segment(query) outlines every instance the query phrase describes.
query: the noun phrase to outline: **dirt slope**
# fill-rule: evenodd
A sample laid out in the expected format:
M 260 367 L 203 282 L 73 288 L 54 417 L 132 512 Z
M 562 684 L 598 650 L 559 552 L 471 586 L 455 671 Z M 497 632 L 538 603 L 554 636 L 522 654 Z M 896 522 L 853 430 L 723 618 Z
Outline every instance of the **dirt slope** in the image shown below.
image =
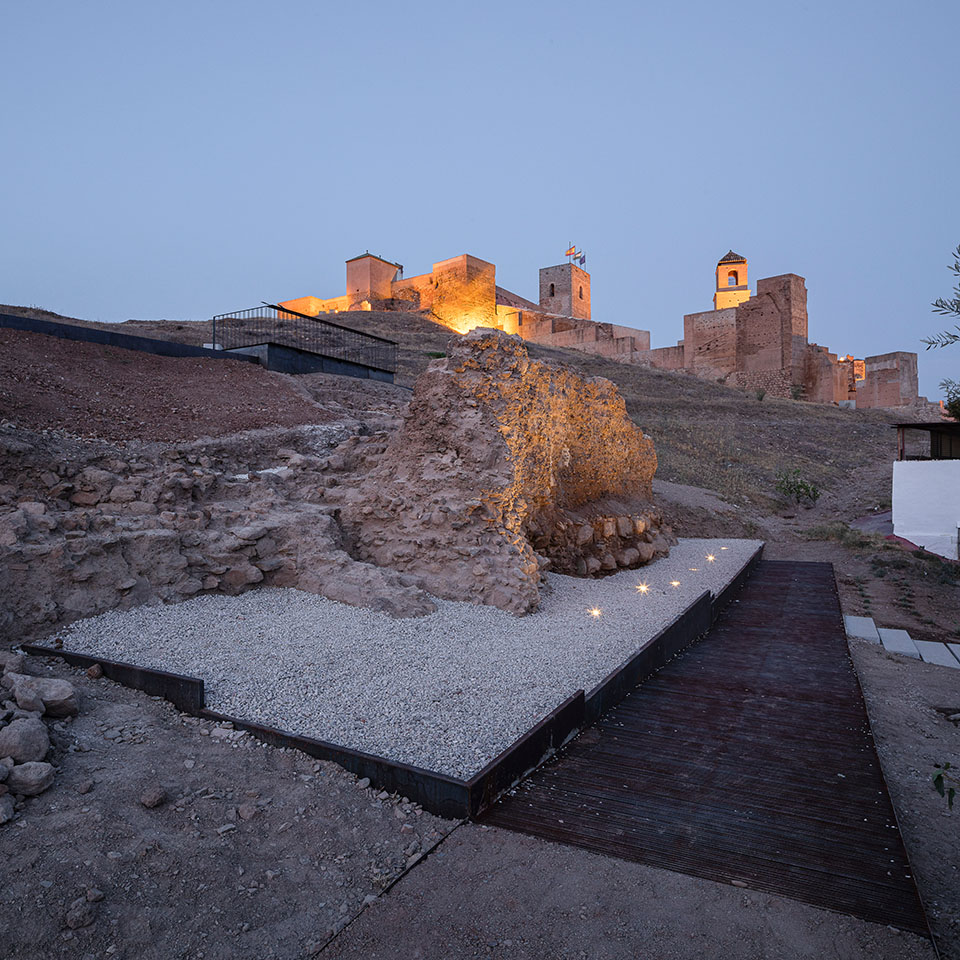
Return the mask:
M 331 415 L 292 389 L 285 378 L 266 372 L 257 365 L 240 361 L 161 357 L 134 351 L 0 328 L 0 417 L 32 429 L 63 429 L 77 436 L 113 440 L 142 440 L 167 441 L 221 435 L 261 427 L 327 422 Z

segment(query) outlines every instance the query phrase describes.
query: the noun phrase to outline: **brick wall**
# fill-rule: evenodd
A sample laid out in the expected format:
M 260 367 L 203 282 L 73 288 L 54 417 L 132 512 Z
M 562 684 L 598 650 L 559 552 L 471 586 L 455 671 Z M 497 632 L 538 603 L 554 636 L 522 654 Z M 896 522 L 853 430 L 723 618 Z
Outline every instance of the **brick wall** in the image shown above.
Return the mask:
M 914 403 L 918 396 L 917 354 L 906 352 L 895 352 L 866 358 L 865 363 L 865 379 L 856 383 L 856 398 L 858 407 L 897 407 Z
M 770 395 L 788 398 L 794 385 L 803 383 L 805 365 L 807 360 L 806 339 L 807 327 L 806 290 L 803 278 L 792 274 L 763 279 L 758 282 L 756 296 L 736 308 L 736 367 L 738 382 L 749 389 L 764 388 Z
M 638 352 L 634 362 L 666 370 L 683 370 L 685 366 L 684 344 L 680 343 L 676 346 L 648 349 Z
M 590 320 L 591 315 L 590 294 L 590 274 L 570 262 L 542 268 L 539 272 L 539 305 L 544 312 Z M 554 296 L 549 295 L 551 283 L 554 288 Z
M 837 358 L 835 354 L 830 354 L 827 349 L 816 344 L 807 344 L 802 361 L 801 376 L 795 380 L 796 384 L 802 386 L 802 399 L 815 402 L 832 403 L 840 399 L 847 400 L 846 392 L 842 398 L 836 396 L 838 383 L 837 374 Z
M 721 310 L 696 313 L 684 316 L 684 351 L 686 368 L 695 375 L 710 379 L 716 379 L 733 374 L 736 370 L 736 340 L 737 308 L 728 308 Z

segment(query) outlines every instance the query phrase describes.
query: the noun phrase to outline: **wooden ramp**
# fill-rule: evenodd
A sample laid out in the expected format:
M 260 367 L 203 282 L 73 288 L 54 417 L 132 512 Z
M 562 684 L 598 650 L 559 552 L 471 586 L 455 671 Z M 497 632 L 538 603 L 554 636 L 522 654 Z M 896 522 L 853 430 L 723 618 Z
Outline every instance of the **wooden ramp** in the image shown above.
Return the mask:
M 696 876 L 743 885 L 922 934 L 928 929 L 877 757 L 858 680 L 849 657 L 832 564 L 762 561 L 740 594 L 704 638 L 648 680 L 551 762 L 480 817 L 486 823 Z

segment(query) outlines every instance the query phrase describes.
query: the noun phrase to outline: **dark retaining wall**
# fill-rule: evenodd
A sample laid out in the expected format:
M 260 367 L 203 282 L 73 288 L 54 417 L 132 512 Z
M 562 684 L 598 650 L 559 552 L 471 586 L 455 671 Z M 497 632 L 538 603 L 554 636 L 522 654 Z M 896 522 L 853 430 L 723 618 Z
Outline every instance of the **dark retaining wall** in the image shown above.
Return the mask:
M 160 340 L 87 327 L 4 314 L 0 314 L 0 328 L 16 329 L 53 336 L 60 338 L 93 343 L 165 356 L 178 357 L 198 357 L 258 362 L 257 358 L 170 341 Z
M 320 372 L 393 383 L 394 373 L 352 361 L 335 358 L 273 342 L 267 342 L 228 349 L 221 352 L 230 355 L 254 356 L 268 370 L 291 374 L 306 374 Z

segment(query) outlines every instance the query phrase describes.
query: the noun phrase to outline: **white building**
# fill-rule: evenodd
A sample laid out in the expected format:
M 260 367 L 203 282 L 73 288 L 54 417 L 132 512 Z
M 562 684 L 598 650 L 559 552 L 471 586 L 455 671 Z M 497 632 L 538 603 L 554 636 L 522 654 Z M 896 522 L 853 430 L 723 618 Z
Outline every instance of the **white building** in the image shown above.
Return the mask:
M 940 556 L 954 560 L 960 559 L 958 536 L 960 529 L 960 421 L 940 421 L 931 423 L 898 423 L 898 460 L 894 463 L 892 505 L 894 534 Z

